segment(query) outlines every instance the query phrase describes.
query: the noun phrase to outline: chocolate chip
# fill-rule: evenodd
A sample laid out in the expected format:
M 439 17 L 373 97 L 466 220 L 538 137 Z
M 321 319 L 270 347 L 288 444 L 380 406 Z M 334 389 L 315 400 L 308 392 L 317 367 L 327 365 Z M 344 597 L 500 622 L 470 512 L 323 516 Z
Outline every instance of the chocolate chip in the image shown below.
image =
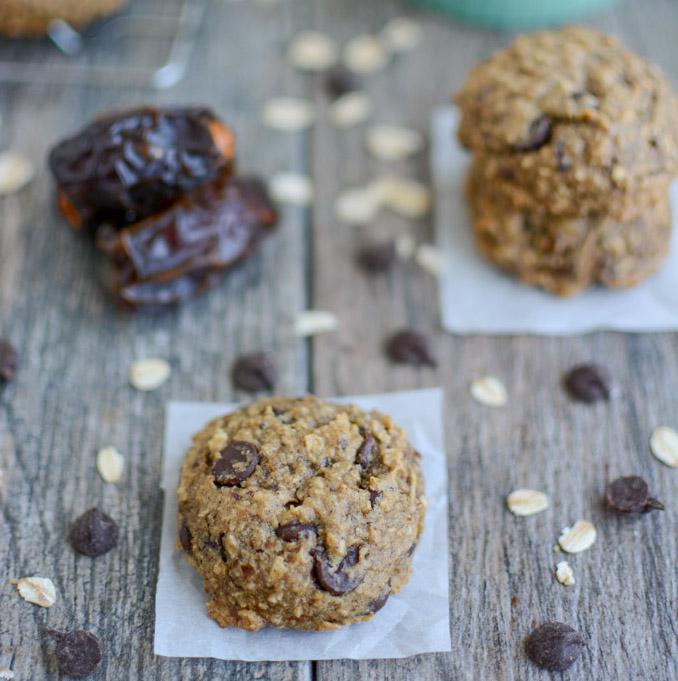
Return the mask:
M 390 596 L 391 592 L 390 583 L 390 579 L 389 581 L 388 588 L 378 597 L 368 602 L 367 608 L 367 612 L 374 614 L 376 613 L 384 607 Z
M 357 564 L 359 560 L 358 547 L 352 546 L 337 567 L 334 570 L 324 549 L 314 549 L 313 554 L 314 559 L 313 574 L 319 588 L 336 596 L 344 595 L 357 588 L 364 579 L 363 575 L 350 576 L 345 571 Z
M 70 527 L 69 540 L 72 546 L 77 552 L 90 557 L 96 557 L 104 554 L 116 546 L 118 541 L 119 531 L 117 523 L 109 516 L 96 508 L 91 508 L 75 520 Z
M 356 259 L 363 269 L 372 274 L 380 273 L 388 271 L 393 264 L 396 258 L 396 250 L 394 241 L 370 244 L 359 249 L 356 254 Z
M 233 441 L 221 451 L 220 458 L 215 461 L 212 467 L 212 472 L 215 484 L 220 487 L 236 485 L 249 477 L 257 467 L 260 458 L 258 449 L 254 444 L 244 441 Z
M 419 543 L 415 541 L 409 548 L 406 553 L 407 556 L 412 556 L 416 549 L 418 544 Z
M 557 622 L 551 622 L 540 626 L 531 633 L 526 642 L 526 652 L 530 659 L 540 667 L 552 671 L 563 671 L 569 668 L 579 656 L 586 644 L 585 640 L 578 632 L 568 625 Z
M 542 115 L 532 121 L 528 129 L 528 138 L 513 145 L 516 151 L 523 152 L 535 151 L 549 142 L 552 132 L 552 123 L 548 117 Z
M 661 502 L 654 498 L 649 496 L 649 489 L 645 480 L 638 476 L 627 476 L 618 478 L 608 485 L 606 497 L 609 507 L 621 513 L 644 513 L 654 510 L 664 510 L 664 506 Z
M 189 528 L 185 522 L 183 522 L 180 528 L 179 533 L 179 537 L 180 543 L 184 551 L 189 554 L 192 554 L 192 534 Z
M 327 72 L 325 79 L 325 89 L 329 97 L 333 99 L 337 99 L 342 96 L 360 89 L 360 85 L 353 73 L 342 67 L 336 67 Z
M 375 490 L 369 490 L 369 495 L 371 508 L 374 509 L 378 500 L 382 496 L 382 492 Z
M 297 542 L 304 533 L 312 533 L 317 534 L 317 528 L 315 525 L 292 522 L 278 527 L 275 531 L 277 536 L 285 542 Z
M 361 428 L 360 431 L 364 438 L 356 454 L 356 462 L 362 467 L 364 471 L 367 471 L 371 465 L 375 457 L 377 450 L 377 444 L 372 434 Z
M 611 381 L 609 373 L 605 368 L 594 364 L 578 365 L 571 370 L 564 376 L 564 385 L 571 398 L 575 400 L 587 403 L 591 403 L 602 400 L 608 400 L 610 396 L 610 385 Z
M 86 677 L 97 669 L 102 659 L 102 648 L 99 639 L 91 633 L 84 630 L 76 630 L 66 633 L 59 632 L 48 628 L 47 632 L 56 642 L 55 654 L 60 672 L 70 677 L 79 678 Z
M 239 357 L 233 365 L 231 373 L 233 383 L 238 388 L 247 392 L 253 393 L 273 390 L 277 381 L 277 370 L 271 358 L 264 353 L 254 353 Z
M 18 363 L 18 355 L 13 345 L 4 339 L 0 338 L 0 381 L 4 381 L 8 382 L 12 381 L 15 375 Z
M 386 344 L 386 351 L 389 358 L 394 362 L 399 363 L 410 364 L 416 366 L 427 365 L 432 367 L 436 367 L 436 361 L 432 354 L 428 339 L 423 335 L 413 330 L 406 329 L 398 332 L 389 338 Z

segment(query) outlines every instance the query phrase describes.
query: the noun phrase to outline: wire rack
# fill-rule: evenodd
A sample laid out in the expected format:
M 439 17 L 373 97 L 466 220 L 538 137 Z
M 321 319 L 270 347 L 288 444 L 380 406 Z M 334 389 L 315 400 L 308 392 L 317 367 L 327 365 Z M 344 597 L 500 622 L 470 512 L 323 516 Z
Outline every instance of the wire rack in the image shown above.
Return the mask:
M 133 0 L 124 12 L 78 33 L 64 21 L 56 20 L 50 24 L 48 37 L 41 40 L 0 39 L 0 82 L 11 83 L 87 84 L 113 87 L 142 86 L 163 89 L 176 85 L 184 76 L 201 25 L 210 0 Z

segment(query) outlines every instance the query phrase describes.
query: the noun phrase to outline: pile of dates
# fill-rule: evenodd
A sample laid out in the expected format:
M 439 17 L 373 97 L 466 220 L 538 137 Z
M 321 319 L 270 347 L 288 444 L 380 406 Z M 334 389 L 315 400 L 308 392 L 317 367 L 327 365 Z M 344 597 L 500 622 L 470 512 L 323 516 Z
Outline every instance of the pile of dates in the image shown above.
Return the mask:
M 261 240 L 276 227 L 277 214 L 262 181 L 234 174 L 234 134 L 211 111 L 201 108 L 181 108 L 159 109 L 145 107 L 100 117 L 74 136 L 60 143 L 50 151 L 49 164 L 57 183 L 59 209 L 73 229 L 92 234 L 99 249 L 109 257 L 113 272 L 113 292 L 128 307 L 150 307 L 174 304 L 195 296 L 219 280 L 221 273 L 252 254 Z

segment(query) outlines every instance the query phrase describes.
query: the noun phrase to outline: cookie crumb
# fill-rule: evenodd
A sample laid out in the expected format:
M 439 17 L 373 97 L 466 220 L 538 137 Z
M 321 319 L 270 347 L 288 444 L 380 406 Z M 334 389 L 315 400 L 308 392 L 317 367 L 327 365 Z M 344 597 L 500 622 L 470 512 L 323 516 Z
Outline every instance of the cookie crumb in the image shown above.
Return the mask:
M 560 561 L 556 566 L 556 577 L 559 583 L 565 586 L 571 586 L 575 584 L 575 579 L 573 571 L 571 567 L 567 561 Z

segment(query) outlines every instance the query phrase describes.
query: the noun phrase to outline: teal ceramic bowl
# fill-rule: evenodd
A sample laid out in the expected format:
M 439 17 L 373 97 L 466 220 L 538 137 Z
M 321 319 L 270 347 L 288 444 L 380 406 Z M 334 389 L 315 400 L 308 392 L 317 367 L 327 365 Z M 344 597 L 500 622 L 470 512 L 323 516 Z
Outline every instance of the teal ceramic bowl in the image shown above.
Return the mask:
M 577 21 L 591 13 L 613 5 L 617 0 L 409 0 L 410 4 L 421 8 L 441 11 L 466 22 L 490 27 L 510 30 L 515 29 L 530 29 Z

